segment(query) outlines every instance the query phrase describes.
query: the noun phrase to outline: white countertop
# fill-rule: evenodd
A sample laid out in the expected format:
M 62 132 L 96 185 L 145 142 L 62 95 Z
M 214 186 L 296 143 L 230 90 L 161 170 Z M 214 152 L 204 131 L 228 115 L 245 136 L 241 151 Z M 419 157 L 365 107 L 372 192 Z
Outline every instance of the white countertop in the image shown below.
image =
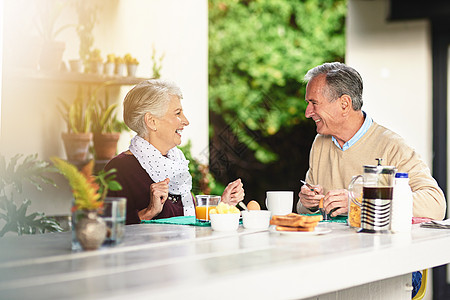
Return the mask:
M 71 233 L 52 233 L 34 236 L 6 237 L 0 239 L 0 299 L 121 299 L 126 297 L 219 299 L 240 298 L 304 298 L 327 293 L 444 264 L 450 263 L 450 230 L 428 229 L 413 225 L 413 232 L 406 234 L 360 234 L 343 224 L 323 223 L 318 226 L 332 229 L 331 233 L 314 236 L 286 236 L 266 231 L 256 232 L 239 228 L 238 232 L 224 233 L 214 232 L 210 228 L 174 225 L 146 224 L 126 226 L 126 235 L 124 243 L 118 246 L 89 252 L 71 252 L 70 247 Z

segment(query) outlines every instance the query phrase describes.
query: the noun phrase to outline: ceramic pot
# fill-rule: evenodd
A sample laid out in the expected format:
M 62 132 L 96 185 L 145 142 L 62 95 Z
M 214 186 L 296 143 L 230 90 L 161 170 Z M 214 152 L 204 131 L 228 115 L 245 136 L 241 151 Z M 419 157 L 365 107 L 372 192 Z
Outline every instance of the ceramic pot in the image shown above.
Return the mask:
M 136 64 L 128 64 L 127 67 L 127 73 L 129 77 L 135 77 L 136 75 L 137 66 L 139 65 Z
M 94 74 L 100 75 L 104 74 L 103 73 L 104 64 L 102 62 L 98 61 L 90 61 L 90 72 Z
M 95 152 L 95 156 L 97 160 L 109 160 L 113 158 L 116 154 L 117 150 L 117 144 L 120 137 L 120 133 L 95 133 L 93 140 Z
M 86 160 L 89 149 L 89 146 L 92 139 L 92 133 L 81 133 L 77 134 L 67 133 L 62 133 L 62 139 L 63 139 L 67 157 L 69 161 L 78 162 L 82 162 Z
M 115 70 L 117 75 L 122 77 L 125 76 L 126 66 L 126 64 L 124 63 L 118 63 L 120 64 L 116 64 L 116 70 Z
M 82 73 L 83 69 L 83 65 L 82 61 L 78 59 L 73 59 L 75 60 L 69 60 L 70 70 L 71 72 L 76 73 Z
M 102 244 L 106 237 L 106 225 L 102 218 L 98 216 L 96 211 L 86 211 L 84 217 L 79 220 L 76 225 L 76 237 L 81 246 L 85 250 L 95 250 L 99 248 Z
M 39 65 L 41 70 L 46 71 L 59 71 L 62 61 L 63 54 L 65 50 L 65 43 L 58 41 L 53 41 L 44 43 L 42 49 L 40 57 Z
M 108 62 L 104 64 L 104 74 L 107 76 L 114 76 L 115 68 L 115 63 L 111 62 Z

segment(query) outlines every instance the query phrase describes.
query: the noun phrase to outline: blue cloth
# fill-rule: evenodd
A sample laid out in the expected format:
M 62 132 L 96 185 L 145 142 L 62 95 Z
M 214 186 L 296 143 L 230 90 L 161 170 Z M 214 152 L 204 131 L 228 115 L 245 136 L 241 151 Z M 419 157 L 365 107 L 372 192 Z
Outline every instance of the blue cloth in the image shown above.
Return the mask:
M 413 289 L 412 294 L 412 298 L 417 294 L 421 286 L 422 280 L 422 273 L 419 271 L 417 271 L 412 273 L 412 283 Z
M 373 122 L 372 118 L 369 116 L 363 111 L 364 116 L 365 120 L 363 124 L 356 134 L 348 141 L 344 144 L 342 148 L 340 146 L 337 140 L 333 137 L 332 138 L 333 141 L 337 147 L 343 151 L 347 150 L 349 148 L 359 140 L 368 130 L 372 124 Z

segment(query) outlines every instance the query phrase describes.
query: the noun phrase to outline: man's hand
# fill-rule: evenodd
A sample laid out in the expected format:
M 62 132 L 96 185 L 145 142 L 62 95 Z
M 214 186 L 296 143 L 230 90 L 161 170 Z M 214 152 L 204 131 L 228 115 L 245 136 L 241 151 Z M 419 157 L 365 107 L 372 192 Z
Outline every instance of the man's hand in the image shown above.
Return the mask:
M 162 211 L 164 204 L 168 197 L 168 185 L 171 179 L 167 178 L 161 182 L 150 184 L 150 201 L 148 207 L 138 212 L 139 218 L 142 220 L 148 220 L 152 219 L 156 216 Z
M 244 193 L 243 184 L 240 178 L 228 184 L 223 193 L 221 199 L 221 201 L 227 204 L 232 205 L 236 205 L 236 204 L 244 199 L 245 191 Z
M 299 196 L 299 200 L 303 206 L 311 211 L 315 211 L 318 209 L 319 205 L 320 199 L 324 198 L 323 191 L 323 187 L 319 185 L 313 186 L 313 190 L 304 184 L 300 189 L 300 191 L 298 195 Z
M 332 190 L 330 191 L 326 194 L 323 202 L 324 208 L 327 214 L 331 214 L 330 213 L 332 210 L 331 217 L 335 217 L 339 215 L 344 214 L 348 212 L 348 191 L 344 189 L 340 189 L 336 190 Z

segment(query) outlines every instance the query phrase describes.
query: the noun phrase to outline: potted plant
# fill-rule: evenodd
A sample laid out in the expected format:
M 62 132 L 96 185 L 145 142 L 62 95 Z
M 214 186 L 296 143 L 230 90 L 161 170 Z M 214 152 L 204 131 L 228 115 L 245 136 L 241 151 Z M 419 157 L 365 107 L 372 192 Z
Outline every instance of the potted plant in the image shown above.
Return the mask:
M 135 77 L 137 68 L 138 64 L 139 66 L 139 61 L 134 57 L 131 56 L 131 54 L 127 53 L 124 57 L 125 62 L 127 66 L 127 73 L 129 77 Z
M 98 49 L 93 49 L 89 54 L 88 60 L 89 62 L 89 71 L 90 73 L 99 74 L 99 75 L 103 74 L 103 60 L 101 56 L 101 51 Z
M 79 47 L 79 56 L 86 69 L 89 69 L 89 64 L 88 60 L 94 41 L 93 30 L 97 22 L 97 15 L 98 7 L 91 1 L 75 1 L 76 9 L 78 17 L 78 25 L 76 30 L 79 37 L 80 44 Z
M 51 160 L 60 173 L 67 179 L 71 188 L 74 199 L 72 209 L 72 220 L 74 236 L 84 250 L 94 250 L 100 247 L 106 237 L 107 229 L 105 222 L 98 215 L 101 211 L 104 201 L 109 190 L 121 190 L 122 188 L 119 183 L 115 180 L 115 168 L 108 171 L 100 171 L 97 175 L 93 175 L 94 161 L 92 160 L 80 170 L 72 164 L 57 157 L 52 157 Z
M 113 54 L 108 54 L 107 57 L 106 61 L 104 65 L 104 69 L 105 75 L 109 76 L 113 76 L 115 71 L 115 64 L 116 56 Z
M 110 160 L 116 155 L 117 149 L 117 144 L 120 137 L 120 133 L 128 128 L 124 123 L 118 120 L 115 111 L 118 106 L 116 103 L 110 104 L 108 95 L 107 93 L 103 101 L 94 101 L 93 103 L 91 129 L 93 133 L 93 141 L 96 160 Z
M 71 105 L 62 99 L 60 99 L 61 106 L 58 108 L 67 126 L 67 132 L 61 134 L 64 144 L 68 160 L 75 162 L 82 162 L 86 161 L 90 143 L 92 139 L 92 134 L 90 131 L 90 126 L 92 114 L 92 101 L 85 101 L 82 95 L 81 87 L 79 86 L 77 96 Z
M 18 235 L 29 234 L 43 233 L 47 231 L 52 232 L 59 232 L 63 230 L 55 220 L 37 212 L 27 215 L 27 210 L 31 203 L 31 200 L 25 198 L 20 206 L 17 206 L 14 197 L 23 192 L 23 187 L 26 182 L 30 183 L 35 186 L 38 190 L 42 190 L 41 184 L 43 183 L 55 186 L 54 182 L 44 174 L 54 172 L 54 170 L 49 163 L 37 159 L 37 155 L 29 155 L 21 161 L 23 154 L 18 154 L 11 158 L 7 164 L 5 157 L 0 154 L 0 219 L 5 222 L 0 231 L 0 237 L 4 236 L 7 232 L 16 232 Z
M 125 72 L 126 66 L 125 61 L 123 57 L 117 56 L 115 60 L 115 71 L 116 75 L 123 77 Z
M 69 3 L 66 1 L 50 1 L 43 1 L 37 6 L 38 10 L 37 18 L 35 19 L 36 27 L 42 38 L 43 42 L 39 63 L 40 69 L 47 71 L 58 71 L 60 68 L 63 54 L 65 50 L 65 42 L 56 40 L 56 38 L 61 32 L 70 27 L 75 27 L 75 24 L 67 24 L 57 27 L 57 22 L 62 12 Z
M 152 68 L 153 74 L 153 78 L 157 79 L 161 77 L 162 63 L 163 60 L 165 55 L 164 53 L 158 58 L 157 59 L 156 50 L 153 44 L 152 51 L 152 56 L 151 56 L 153 64 Z

